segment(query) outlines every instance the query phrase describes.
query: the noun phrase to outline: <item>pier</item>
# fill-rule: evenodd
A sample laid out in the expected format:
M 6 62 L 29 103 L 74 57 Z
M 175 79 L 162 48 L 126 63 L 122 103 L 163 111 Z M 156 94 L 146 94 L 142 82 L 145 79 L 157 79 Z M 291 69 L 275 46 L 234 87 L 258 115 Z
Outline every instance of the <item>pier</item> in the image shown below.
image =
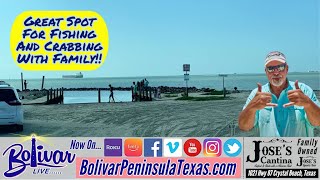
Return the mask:
M 23 91 L 18 92 L 19 96 L 22 101 L 23 105 L 40 105 L 59 104 L 63 104 L 64 94 L 63 88 L 58 88 L 56 89 L 51 89 L 47 90 L 45 89 L 41 90 Z
M 63 104 L 63 98 L 64 94 L 63 92 L 63 88 L 59 88 L 55 89 L 51 89 L 47 90 L 47 100 L 45 104 Z
M 132 97 L 134 101 L 152 101 L 152 89 L 156 89 L 155 88 L 149 87 L 143 87 L 139 86 L 138 85 L 137 90 L 136 94 L 134 91 L 134 87 L 131 87 Z

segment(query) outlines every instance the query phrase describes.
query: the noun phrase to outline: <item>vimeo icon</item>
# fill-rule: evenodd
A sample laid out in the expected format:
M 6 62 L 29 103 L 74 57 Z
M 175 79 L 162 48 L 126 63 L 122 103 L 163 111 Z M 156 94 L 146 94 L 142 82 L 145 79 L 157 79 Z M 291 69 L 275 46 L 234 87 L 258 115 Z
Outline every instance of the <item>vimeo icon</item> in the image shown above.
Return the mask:
M 171 139 L 164 139 L 164 157 L 181 157 L 182 155 L 182 139 L 173 139 L 169 138 Z

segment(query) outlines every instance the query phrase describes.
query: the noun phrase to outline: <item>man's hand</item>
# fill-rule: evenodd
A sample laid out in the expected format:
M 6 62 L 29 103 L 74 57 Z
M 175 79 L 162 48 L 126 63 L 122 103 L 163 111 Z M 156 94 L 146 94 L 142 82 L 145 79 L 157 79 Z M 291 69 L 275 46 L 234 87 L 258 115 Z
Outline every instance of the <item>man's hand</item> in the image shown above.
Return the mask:
M 257 110 L 259 110 L 265 108 L 267 106 L 271 106 L 275 107 L 278 105 L 274 103 L 271 103 L 272 99 L 272 97 L 271 93 L 263 92 L 261 92 L 262 88 L 261 84 L 259 82 L 258 84 L 258 90 L 254 98 L 252 99 L 251 104 L 252 102 L 252 107 L 256 109 Z
M 295 90 L 292 90 L 288 91 L 288 98 L 290 102 L 283 105 L 283 107 L 287 107 L 295 105 L 299 106 L 303 106 L 304 107 L 310 104 L 310 100 L 302 91 L 299 87 L 298 84 L 298 80 L 296 80 L 295 83 Z
M 258 83 L 258 88 L 257 92 L 255 96 L 250 102 L 248 105 L 239 115 L 238 121 L 239 127 L 241 130 L 248 131 L 254 127 L 255 117 L 256 111 L 264 108 L 267 106 L 271 106 L 275 107 L 278 105 L 270 102 L 272 102 L 272 94 L 270 93 L 262 92 L 262 87 L 260 83 Z

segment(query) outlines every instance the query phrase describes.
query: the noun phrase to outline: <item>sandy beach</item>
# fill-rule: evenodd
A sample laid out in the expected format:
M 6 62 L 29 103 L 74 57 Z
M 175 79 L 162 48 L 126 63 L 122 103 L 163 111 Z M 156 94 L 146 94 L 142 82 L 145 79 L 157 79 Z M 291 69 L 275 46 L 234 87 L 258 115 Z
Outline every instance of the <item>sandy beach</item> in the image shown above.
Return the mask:
M 148 102 L 105 103 L 78 104 L 36 105 L 24 105 L 25 117 L 23 132 L 5 132 L 1 131 L 0 136 L 8 136 L 12 137 L 17 136 L 28 136 L 33 133 L 41 136 L 60 137 L 80 136 L 93 137 L 219 137 L 242 136 L 252 136 L 252 133 L 240 131 L 237 125 L 237 118 L 250 92 L 230 93 L 227 100 L 199 101 L 176 101 L 175 98 L 165 98 L 160 100 Z M 317 129 L 315 136 L 319 136 L 320 133 Z M 233 123 L 235 126 L 234 131 L 231 129 Z M 320 93 L 317 92 L 318 99 L 320 97 Z

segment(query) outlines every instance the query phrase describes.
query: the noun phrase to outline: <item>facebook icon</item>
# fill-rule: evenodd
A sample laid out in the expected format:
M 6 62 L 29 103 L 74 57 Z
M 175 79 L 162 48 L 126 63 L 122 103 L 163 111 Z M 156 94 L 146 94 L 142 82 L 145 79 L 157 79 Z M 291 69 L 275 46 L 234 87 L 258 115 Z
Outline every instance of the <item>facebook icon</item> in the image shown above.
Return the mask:
M 162 157 L 162 139 L 144 139 L 144 156 L 147 157 Z

